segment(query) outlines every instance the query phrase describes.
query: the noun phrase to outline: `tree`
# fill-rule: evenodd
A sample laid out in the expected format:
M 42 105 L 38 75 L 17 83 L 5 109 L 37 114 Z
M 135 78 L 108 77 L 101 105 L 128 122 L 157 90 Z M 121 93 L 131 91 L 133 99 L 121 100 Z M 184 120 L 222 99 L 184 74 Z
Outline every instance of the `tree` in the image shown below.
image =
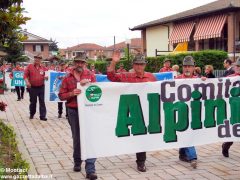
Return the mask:
M 53 42 L 49 45 L 49 51 L 58 51 L 59 49 L 57 44 L 59 43 L 55 41 L 57 40 L 55 40 L 53 41 L 51 37 L 50 40 L 51 41 Z
M 10 46 L 5 48 L 6 52 L 7 52 L 7 56 L 4 57 L 3 60 L 9 62 L 13 63 L 14 65 L 17 62 L 27 61 L 29 60 L 26 56 L 22 56 L 24 55 L 23 52 L 23 47 L 22 43 L 20 43 L 18 39 L 13 37 L 14 38 L 9 39 L 9 42 Z
M 12 55 L 21 55 L 22 48 L 20 46 L 20 41 L 24 40 L 24 35 L 20 32 L 21 28 L 20 25 L 25 24 L 31 18 L 23 16 L 24 8 L 21 7 L 21 2 L 22 4 L 23 0 L 0 0 L 0 49 L 1 49 L 9 53 L 10 57 Z M 10 54 L 13 52 L 15 54 Z M 16 48 L 15 50 L 13 49 Z

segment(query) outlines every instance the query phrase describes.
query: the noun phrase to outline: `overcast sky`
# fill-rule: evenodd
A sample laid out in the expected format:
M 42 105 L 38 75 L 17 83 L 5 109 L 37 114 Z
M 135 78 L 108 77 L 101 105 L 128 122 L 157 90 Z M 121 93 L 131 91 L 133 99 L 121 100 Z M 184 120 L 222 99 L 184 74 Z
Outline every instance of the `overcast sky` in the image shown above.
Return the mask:
M 116 36 L 116 43 L 135 37 L 141 37 L 140 31 L 130 31 L 129 28 L 154 20 L 156 20 L 171 15 L 187 10 L 215 1 L 216 0 L 137 0 L 84 0 L 24 0 L 23 6 L 26 10 L 25 16 L 31 17 L 31 20 L 27 22 L 28 23 L 21 28 L 26 28 L 29 32 L 48 39 L 52 38 L 52 39 L 57 41 L 60 48 L 64 48 L 83 43 L 95 43 L 104 46 L 113 45 L 113 37 Z

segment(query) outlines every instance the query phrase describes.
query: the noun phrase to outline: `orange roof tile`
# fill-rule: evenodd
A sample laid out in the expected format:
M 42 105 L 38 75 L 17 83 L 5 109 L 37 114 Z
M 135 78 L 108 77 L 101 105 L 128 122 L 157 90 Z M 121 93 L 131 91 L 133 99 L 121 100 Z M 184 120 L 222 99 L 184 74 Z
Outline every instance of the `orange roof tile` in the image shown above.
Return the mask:
M 133 38 L 132 40 L 131 38 L 130 48 L 141 48 L 142 46 L 141 42 L 141 38 Z M 115 44 L 115 49 L 122 49 L 126 47 L 126 44 L 124 40 L 123 42 L 122 42 Z M 112 46 L 107 47 L 107 49 L 114 49 L 114 45 L 110 45 Z
M 87 50 L 103 50 L 106 48 L 104 47 L 96 44 L 90 43 L 82 43 L 84 44 L 79 44 L 75 46 L 69 47 L 66 49 L 64 50 L 67 51 L 72 51 Z

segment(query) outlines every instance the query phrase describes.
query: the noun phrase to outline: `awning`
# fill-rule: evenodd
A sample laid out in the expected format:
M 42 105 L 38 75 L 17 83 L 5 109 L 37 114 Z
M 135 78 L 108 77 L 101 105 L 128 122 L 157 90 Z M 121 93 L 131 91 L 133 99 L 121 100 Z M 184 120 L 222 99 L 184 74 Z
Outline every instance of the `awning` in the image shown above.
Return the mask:
M 215 15 L 217 16 L 208 17 L 200 20 L 196 28 L 196 30 L 194 36 L 194 40 L 198 40 L 205 39 L 221 37 L 221 32 L 225 23 L 227 16 L 228 15 Z
M 190 41 L 190 36 L 192 32 L 194 26 L 194 22 L 192 21 L 188 22 L 187 22 L 176 24 L 174 24 L 172 33 L 171 34 L 169 38 L 169 43 L 172 44 L 182 42 L 186 42 Z

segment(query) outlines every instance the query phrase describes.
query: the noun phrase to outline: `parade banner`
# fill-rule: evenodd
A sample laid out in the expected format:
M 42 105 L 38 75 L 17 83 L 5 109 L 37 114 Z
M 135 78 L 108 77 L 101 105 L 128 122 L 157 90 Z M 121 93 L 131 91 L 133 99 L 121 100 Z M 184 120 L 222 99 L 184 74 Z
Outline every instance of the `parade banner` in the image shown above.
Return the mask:
M 63 78 L 66 76 L 66 72 L 47 71 L 46 74 L 46 75 L 48 78 L 49 79 L 45 80 L 45 101 L 56 102 L 61 102 L 61 101 L 58 96 L 58 95 Z
M 95 74 L 96 82 L 111 82 L 107 77 L 107 75 L 97 74 Z
M 153 151 L 167 149 L 193 146 L 219 142 L 234 141 L 240 141 L 240 76 L 237 77 L 208 79 L 204 82 L 200 78 L 194 79 L 182 79 L 142 83 L 93 83 L 87 86 L 81 87 L 78 83 L 78 87 L 83 91 L 78 97 L 78 105 L 80 126 L 81 152 L 82 159 L 102 157 L 133 153 L 147 151 Z
M 174 73 L 172 72 L 165 72 L 163 73 L 154 73 L 152 74 L 156 77 L 157 81 L 170 80 L 174 78 Z M 111 82 L 107 77 L 107 75 L 97 74 L 95 74 L 96 80 L 96 82 Z
M 25 81 L 23 77 L 24 76 L 24 72 L 22 71 L 13 71 L 13 77 L 11 85 L 14 86 L 25 86 Z
M 169 80 L 174 79 L 174 72 L 164 72 L 162 73 L 153 73 L 157 80 L 158 81 Z

